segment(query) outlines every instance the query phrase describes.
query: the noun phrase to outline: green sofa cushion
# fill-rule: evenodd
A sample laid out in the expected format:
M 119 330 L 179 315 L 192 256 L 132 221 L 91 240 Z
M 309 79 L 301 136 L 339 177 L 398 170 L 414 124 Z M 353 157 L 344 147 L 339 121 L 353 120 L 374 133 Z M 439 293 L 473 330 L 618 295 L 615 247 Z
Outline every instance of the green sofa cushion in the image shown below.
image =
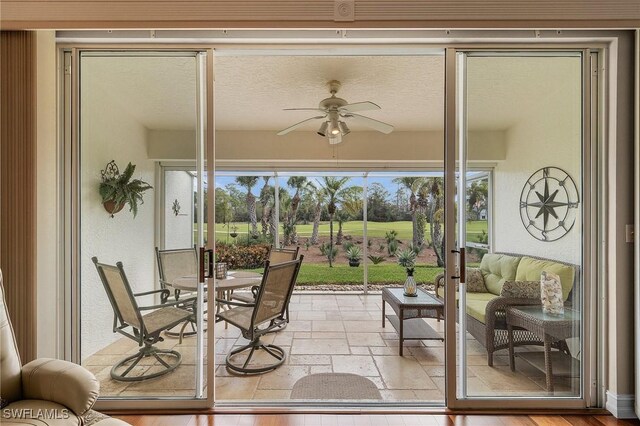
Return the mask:
M 486 315 L 485 316 L 487 303 L 499 296 L 497 296 L 491 293 L 473 293 L 467 292 L 466 296 L 467 298 L 467 308 L 466 313 L 484 324 Z M 444 288 L 441 287 L 437 289 L 437 293 L 442 299 L 444 296 Z M 456 301 L 459 297 L 459 293 L 456 291 Z
M 542 260 L 524 256 L 521 260 L 517 268 L 516 276 L 515 280 L 520 281 L 539 281 L 541 274 L 543 271 L 555 273 L 560 276 L 561 283 L 563 294 L 563 299 L 566 301 L 573 286 L 575 275 L 575 271 L 574 267 L 552 261 Z
M 498 297 L 491 293 L 467 293 L 466 308 L 466 313 L 486 325 L 485 318 L 486 320 L 486 307 L 488 302 Z
M 502 286 L 507 279 L 511 281 L 516 280 L 516 272 L 521 258 L 507 255 L 497 254 L 487 254 L 483 256 L 480 266 L 485 282 L 485 286 L 489 292 L 497 296 L 501 294 Z

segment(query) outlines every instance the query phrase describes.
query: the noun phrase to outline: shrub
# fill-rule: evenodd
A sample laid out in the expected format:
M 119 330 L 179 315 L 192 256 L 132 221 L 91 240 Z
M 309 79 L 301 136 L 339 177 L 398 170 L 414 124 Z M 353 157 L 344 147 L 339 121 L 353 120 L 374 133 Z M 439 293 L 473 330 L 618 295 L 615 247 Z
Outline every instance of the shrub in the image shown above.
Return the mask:
M 422 250 L 424 246 L 424 244 L 414 245 L 413 243 L 409 243 L 408 245 L 408 249 L 414 251 L 416 255 L 419 255 Z
M 332 261 L 335 259 L 338 253 L 338 249 L 335 245 L 332 249 L 329 242 L 328 242 L 321 244 L 319 248 L 322 255 L 325 256 Z
M 247 234 L 243 234 L 238 236 L 237 237 L 235 243 L 239 246 L 245 246 L 271 244 L 271 237 L 269 236 L 265 237 L 260 234 L 253 234 L 255 235 Z
M 405 249 L 400 252 L 398 256 L 398 264 L 406 268 L 413 268 L 415 264 L 416 256 L 416 252 L 410 249 Z
M 388 245 L 391 244 L 392 241 L 396 241 L 398 233 L 394 230 L 391 230 L 385 233 L 385 239 Z
M 343 244 L 343 249 L 344 247 L 345 252 L 349 252 L 349 251 L 354 245 L 354 243 L 350 241 L 348 241 Z
M 267 259 L 270 247 L 268 244 L 255 244 L 247 246 L 235 245 L 230 245 L 218 242 L 216 245 L 216 251 L 215 255 L 218 262 L 228 263 L 228 269 L 250 269 L 262 267 Z
M 377 265 L 381 263 L 385 260 L 383 256 L 379 256 L 369 255 L 368 258 L 374 265 Z
M 360 261 L 362 257 L 361 253 L 361 249 L 357 246 L 356 245 L 352 245 L 347 251 L 347 258 L 351 261 L 353 262 Z
M 397 240 L 391 240 L 388 245 L 387 247 L 387 251 L 389 256 L 395 256 L 398 250 L 399 245 Z

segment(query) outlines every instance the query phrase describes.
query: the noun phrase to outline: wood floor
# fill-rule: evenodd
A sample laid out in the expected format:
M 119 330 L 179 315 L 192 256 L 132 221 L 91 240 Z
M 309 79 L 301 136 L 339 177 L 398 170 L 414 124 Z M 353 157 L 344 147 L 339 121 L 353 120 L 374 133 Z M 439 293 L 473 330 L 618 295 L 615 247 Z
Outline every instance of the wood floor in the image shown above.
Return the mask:
M 460 425 L 469 426 L 549 426 L 553 425 L 574 426 L 587 426 L 640 425 L 637 420 L 618 420 L 611 416 L 599 415 L 595 416 L 587 415 L 439 415 L 373 415 L 304 414 L 282 415 L 275 414 L 263 415 L 251 415 L 217 414 L 215 415 L 139 415 L 115 416 L 135 426 L 203 426 L 207 425 L 224 426 L 378 426 L 456 426 Z

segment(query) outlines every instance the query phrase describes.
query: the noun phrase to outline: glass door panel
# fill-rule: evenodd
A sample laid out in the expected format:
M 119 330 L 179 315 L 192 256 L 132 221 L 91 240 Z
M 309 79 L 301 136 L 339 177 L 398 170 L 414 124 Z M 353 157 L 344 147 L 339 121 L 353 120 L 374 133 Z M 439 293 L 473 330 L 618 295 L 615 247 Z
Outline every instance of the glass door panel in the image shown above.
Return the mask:
M 524 53 L 475 53 L 458 53 L 458 98 L 457 232 L 456 236 L 461 258 L 458 289 L 457 348 L 458 358 L 457 399 L 503 398 L 582 398 L 583 392 L 584 278 L 585 253 L 583 180 L 583 59 L 580 52 Z
M 194 52 L 179 53 L 143 52 L 84 52 L 80 54 L 79 117 L 79 157 L 80 285 L 80 362 L 94 373 L 101 382 L 101 399 L 202 398 L 204 386 L 203 367 L 206 326 L 202 323 L 205 310 L 202 277 L 198 273 L 206 232 L 204 203 L 205 173 L 203 56 Z M 165 163 L 190 163 L 186 170 L 165 168 Z

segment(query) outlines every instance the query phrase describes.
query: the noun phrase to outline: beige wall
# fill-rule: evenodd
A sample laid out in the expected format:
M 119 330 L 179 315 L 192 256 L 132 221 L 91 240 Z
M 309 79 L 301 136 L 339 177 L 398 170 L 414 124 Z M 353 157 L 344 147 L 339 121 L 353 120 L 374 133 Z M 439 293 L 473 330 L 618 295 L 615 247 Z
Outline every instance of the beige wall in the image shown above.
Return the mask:
M 520 253 L 555 259 L 577 265 L 582 265 L 582 226 L 581 215 L 577 213 L 575 225 L 565 236 L 553 242 L 543 242 L 532 237 L 522 224 L 519 205 L 522 188 L 532 174 L 543 167 L 557 167 L 565 171 L 575 182 L 580 194 L 582 177 L 582 103 L 581 94 L 582 90 L 581 57 L 555 58 L 528 58 L 523 60 L 539 66 L 535 75 L 528 73 L 525 67 L 511 73 L 510 79 L 527 81 L 528 92 L 524 92 L 523 107 L 527 113 L 506 132 L 507 155 L 504 161 L 498 162 L 494 170 L 494 249 L 499 252 Z M 477 61 L 488 63 L 495 67 L 501 67 L 500 58 L 470 58 L 467 63 L 467 72 L 469 76 L 467 91 L 481 90 L 486 83 L 484 77 L 476 75 L 473 69 L 488 70 Z M 470 119 L 481 104 L 468 107 Z M 508 98 L 509 94 L 499 93 L 498 97 Z
M 101 83 L 101 64 L 111 58 L 93 58 L 82 59 L 81 109 L 80 158 L 81 241 L 79 263 L 81 267 L 80 289 L 81 305 L 81 354 L 82 360 L 121 336 L 112 332 L 113 311 L 91 258 L 95 255 L 102 263 L 113 264 L 121 260 L 134 293 L 152 290 L 156 286 L 155 273 L 156 269 L 154 249 L 155 243 L 155 189 L 145 192 L 143 196 L 145 201 L 140 207 L 135 219 L 127 206 L 112 218 L 103 207 L 99 193 L 100 173 L 109 161 L 115 160 L 122 173 L 129 162 L 137 166 L 133 176 L 154 185 L 155 179 L 155 163 L 147 158 L 146 147 L 146 129 L 128 113 Z M 141 306 L 152 305 L 153 297 L 146 297 L 136 299 Z
M 628 32 L 619 38 L 617 69 L 611 70 L 617 72 L 617 90 L 613 94 L 618 116 L 613 123 L 615 138 L 609 141 L 609 163 L 608 186 L 609 190 L 608 255 L 608 265 L 609 269 L 607 298 L 608 318 L 608 390 L 618 395 L 634 394 L 633 308 L 633 276 L 634 260 L 632 244 L 625 241 L 625 225 L 633 223 L 634 211 L 632 202 L 634 159 L 633 155 L 634 115 L 639 113 L 633 110 L 633 69 L 634 48 L 632 32 Z
M 37 99 L 37 186 L 36 190 L 37 204 L 37 268 L 38 350 L 38 357 L 54 357 L 64 355 L 60 352 L 63 330 L 61 321 L 62 283 L 58 280 L 60 255 L 58 234 L 59 206 L 58 169 L 56 97 L 56 51 L 54 31 L 39 31 L 37 35 Z
M 218 167 L 265 167 L 269 169 L 280 167 L 345 167 L 346 163 L 354 166 L 393 167 L 432 167 L 442 169 L 444 158 L 444 132 L 433 131 L 415 132 L 406 131 L 394 132 L 388 135 L 377 132 L 367 131 L 354 132 L 346 136 L 341 144 L 330 146 L 327 140 L 312 132 L 302 131 L 290 133 L 284 136 L 277 136 L 277 131 L 227 131 L 221 130 L 216 132 L 216 158 Z M 161 160 L 194 158 L 194 132 L 186 131 L 169 131 L 151 130 L 148 136 L 148 153 L 150 158 Z M 479 131 L 470 133 L 472 144 L 469 155 L 472 160 L 479 163 L 491 163 L 506 159 L 505 133 L 501 131 Z

